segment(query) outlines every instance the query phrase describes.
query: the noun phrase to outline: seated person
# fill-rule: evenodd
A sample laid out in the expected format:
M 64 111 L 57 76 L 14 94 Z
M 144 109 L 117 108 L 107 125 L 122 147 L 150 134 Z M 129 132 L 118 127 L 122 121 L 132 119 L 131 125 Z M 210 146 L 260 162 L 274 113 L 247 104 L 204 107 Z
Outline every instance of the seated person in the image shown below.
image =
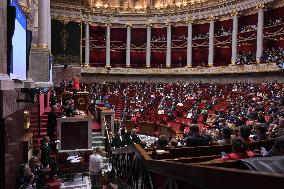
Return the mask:
M 168 146 L 168 140 L 166 136 L 164 135 L 160 135 L 156 143 L 156 146 L 158 149 L 162 149 Z
M 132 129 L 131 132 L 132 141 L 137 144 L 141 144 L 142 141 L 141 140 L 138 134 L 137 135 L 137 130 L 136 129 Z
M 34 175 L 32 174 L 27 175 L 24 179 L 25 183 L 18 188 L 20 189 L 33 189 L 34 187 L 33 188 Z
M 170 146 L 175 147 L 177 147 L 179 144 L 179 142 L 174 138 L 173 137 L 170 141 Z
M 219 159 L 220 161 L 235 160 L 250 158 L 254 156 L 254 153 L 251 151 L 249 151 L 246 143 L 244 139 L 240 137 L 236 137 L 232 139 L 232 153 L 226 155 Z
M 217 143 L 217 144 L 222 145 L 231 145 L 231 136 L 233 132 L 228 126 L 226 126 L 222 129 L 221 134 L 222 140 L 218 140 Z
M 250 143 L 254 141 L 250 138 L 251 130 L 251 128 L 249 126 L 245 125 L 244 125 L 240 127 L 239 128 L 239 136 L 243 138 L 244 139 L 246 143 Z
M 57 170 L 56 162 L 50 157 L 50 150 L 51 152 L 49 144 L 50 140 L 48 136 L 44 136 L 46 137 L 43 137 L 43 139 L 42 143 L 40 147 L 41 153 L 41 162 L 44 168 L 47 169 L 50 167 L 51 169 L 51 177 L 56 176 Z
M 193 147 L 194 146 L 205 146 L 209 145 L 210 139 L 208 137 L 201 135 L 200 131 L 199 130 L 199 126 L 196 124 L 192 124 L 190 127 L 190 131 L 188 135 L 184 140 L 184 142 L 186 145 L 187 146 Z
M 34 181 L 35 181 L 37 188 L 41 188 L 42 186 L 46 185 L 46 178 L 47 170 L 45 169 L 44 168 L 40 161 L 41 153 L 40 149 L 38 148 L 34 150 L 33 155 L 30 159 L 29 161 L 29 165 L 33 174 L 35 175 Z
M 19 188 L 26 183 L 26 178 L 30 175 L 32 174 L 31 168 L 30 168 L 29 164 L 22 164 L 19 168 L 17 175 L 16 183 L 16 187 L 17 189 Z
M 254 129 L 255 133 L 253 137 L 253 140 L 256 141 L 265 140 L 269 138 L 267 136 L 266 133 L 268 130 L 268 126 L 267 128 L 266 124 L 258 124 Z
M 284 156 L 284 135 L 281 136 L 277 138 L 276 139 L 274 143 L 274 145 L 272 149 L 273 150 L 271 150 L 264 156 Z
M 73 103 L 69 103 L 64 109 L 63 111 L 66 117 L 74 117 L 76 112 L 75 112 L 74 108 L 74 104 Z

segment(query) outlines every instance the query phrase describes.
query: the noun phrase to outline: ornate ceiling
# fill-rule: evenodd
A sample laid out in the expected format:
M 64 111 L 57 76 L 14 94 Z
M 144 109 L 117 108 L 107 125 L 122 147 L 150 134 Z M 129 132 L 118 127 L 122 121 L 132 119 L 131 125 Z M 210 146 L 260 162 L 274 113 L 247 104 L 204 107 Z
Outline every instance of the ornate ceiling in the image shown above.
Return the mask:
M 51 0 L 52 3 L 59 3 L 64 4 L 79 5 L 88 7 L 95 10 L 112 11 L 122 11 L 125 13 L 142 13 L 154 11 L 158 11 L 181 10 L 185 10 L 190 8 L 194 8 L 221 4 L 226 3 L 233 3 L 237 0 L 179 0 Z
M 239 15 L 243 14 L 243 15 L 256 13 L 258 5 L 263 5 L 266 7 L 270 7 L 283 6 L 284 2 L 283 0 L 51 0 L 52 16 L 54 19 L 79 21 L 88 22 L 92 22 L 98 24 L 105 24 L 110 23 L 115 25 L 120 24 L 124 25 L 127 24 L 139 25 L 152 24 L 180 23 L 184 23 L 193 21 L 196 23 L 207 23 L 209 18 L 220 19 L 226 19 L 231 18 L 232 13 L 238 12 Z
M 103 8 L 117 8 L 123 10 L 138 10 L 157 9 L 174 8 L 178 8 L 187 6 L 195 4 L 200 4 L 205 3 L 209 0 L 87 0 L 90 7 L 94 7 L 98 8 L 102 7 Z

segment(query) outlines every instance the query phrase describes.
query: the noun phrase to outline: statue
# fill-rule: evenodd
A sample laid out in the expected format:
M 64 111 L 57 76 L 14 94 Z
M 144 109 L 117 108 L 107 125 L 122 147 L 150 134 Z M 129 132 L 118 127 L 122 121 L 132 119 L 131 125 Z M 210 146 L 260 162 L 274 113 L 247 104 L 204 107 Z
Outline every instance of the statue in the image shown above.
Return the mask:
M 64 28 L 60 34 L 61 36 L 61 40 L 63 49 L 65 52 L 68 43 L 68 39 L 69 35 L 65 28 Z

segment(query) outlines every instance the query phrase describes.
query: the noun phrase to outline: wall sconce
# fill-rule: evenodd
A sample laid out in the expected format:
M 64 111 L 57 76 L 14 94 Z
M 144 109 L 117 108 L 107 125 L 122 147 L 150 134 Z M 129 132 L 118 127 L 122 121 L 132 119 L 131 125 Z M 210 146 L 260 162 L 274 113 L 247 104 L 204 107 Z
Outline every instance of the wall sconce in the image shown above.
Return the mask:
M 27 130 L 30 128 L 30 112 L 27 110 L 25 110 L 24 113 L 24 129 Z

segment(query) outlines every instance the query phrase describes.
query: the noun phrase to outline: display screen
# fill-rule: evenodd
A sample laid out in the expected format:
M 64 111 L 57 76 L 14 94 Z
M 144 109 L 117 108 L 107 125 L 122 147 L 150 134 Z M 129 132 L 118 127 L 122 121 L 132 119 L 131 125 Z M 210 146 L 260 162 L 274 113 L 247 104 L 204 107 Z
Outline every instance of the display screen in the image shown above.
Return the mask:
M 26 55 L 27 51 L 26 44 L 26 17 L 17 1 L 18 0 L 11 0 L 10 2 L 10 6 L 14 6 L 16 8 L 15 27 L 14 34 L 12 38 L 12 60 L 10 66 L 10 78 L 15 79 L 22 80 L 26 80 Z

